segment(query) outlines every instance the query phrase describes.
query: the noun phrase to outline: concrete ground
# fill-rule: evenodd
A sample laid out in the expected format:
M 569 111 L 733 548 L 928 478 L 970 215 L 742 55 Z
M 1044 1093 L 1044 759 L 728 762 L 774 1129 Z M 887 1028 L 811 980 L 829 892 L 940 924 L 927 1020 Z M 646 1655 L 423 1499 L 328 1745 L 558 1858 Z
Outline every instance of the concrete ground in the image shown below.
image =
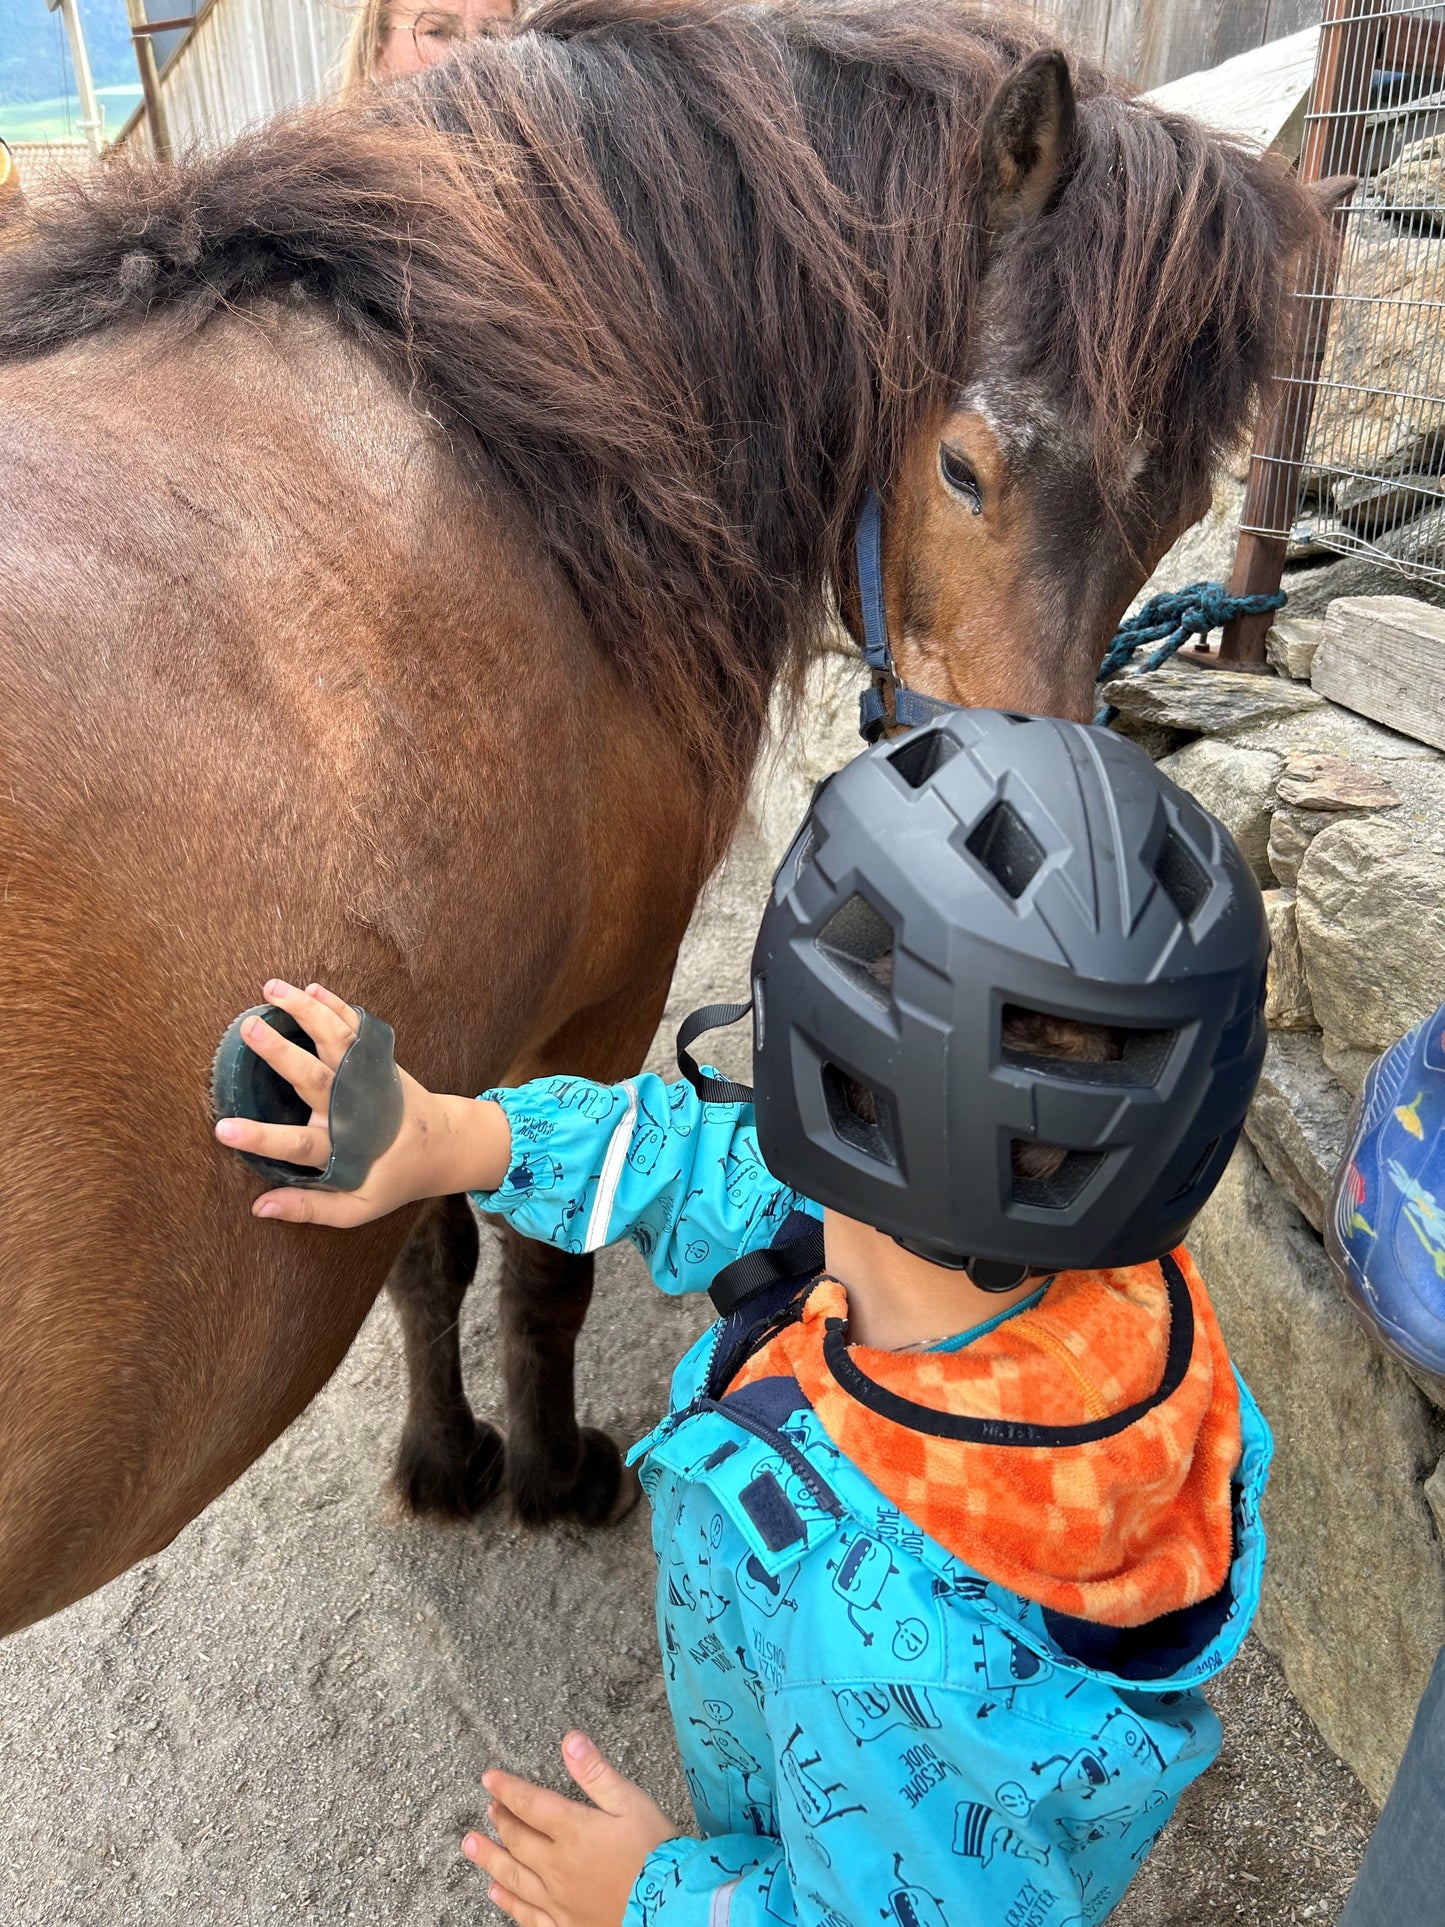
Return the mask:
M 479 1811 L 478 1774 L 490 1762 L 554 1777 L 557 1739 L 569 1723 L 585 1725 L 671 1812 L 688 1813 L 660 1681 L 652 1618 L 653 1562 L 641 1511 L 610 1532 L 521 1532 L 496 1508 L 469 1527 L 443 1530 L 398 1519 L 384 1486 L 403 1411 L 403 1374 L 392 1315 L 379 1305 L 328 1389 L 260 1462 L 167 1550 L 84 1603 L 0 1646 L 0 1923 L 15 1927 L 242 1927 L 274 1922 L 449 1927 L 497 1919 L 457 1844 Z M 1273 1926 L 1335 1919 L 1374 1817 L 1362 1790 L 1310 1727 L 1266 1653 L 1252 1645 L 1216 1695 L 1227 1733 L 1223 1759 L 1189 1797 L 1114 1920 L 1121 1927 Z M 809 762 L 765 791 L 693 927 L 654 1065 L 669 1068 L 665 1036 L 688 1007 L 738 991 L 771 861 L 814 776 L 848 751 L 849 692 L 832 681 L 810 709 Z M 663 1409 L 670 1368 L 705 1321 L 702 1305 L 663 1299 L 630 1250 L 605 1255 L 578 1368 L 583 1417 L 632 1439 Z M 494 1296 L 489 1255 L 464 1310 L 464 1356 L 477 1409 L 499 1410 Z

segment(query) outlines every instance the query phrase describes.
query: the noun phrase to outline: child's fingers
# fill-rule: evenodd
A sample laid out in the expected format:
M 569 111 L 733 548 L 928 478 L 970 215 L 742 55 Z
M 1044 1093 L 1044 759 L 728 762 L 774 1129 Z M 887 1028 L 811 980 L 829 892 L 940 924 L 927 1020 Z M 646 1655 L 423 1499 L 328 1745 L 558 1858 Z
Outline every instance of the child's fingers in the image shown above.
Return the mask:
M 264 987 L 265 999 L 291 1015 L 317 1046 L 322 1062 L 334 1070 L 359 1029 L 359 1019 L 351 1009 L 330 993 L 323 999 L 308 991 L 302 991 L 280 979 L 270 979 Z
M 612 1815 L 620 1814 L 642 1791 L 617 1770 L 585 1734 L 574 1730 L 566 1735 L 562 1743 L 564 1763 L 572 1779 L 598 1808 Z
M 520 1819 L 499 1800 L 494 1800 L 486 1817 L 511 1857 L 540 1873 L 545 1857 L 555 1844 L 550 1838 Z
M 491 1796 L 528 1824 L 550 1838 L 577 1813 L 576 1804 L 563 1796 L 500 1770 L 493 1770 L 483 1775 L 483 1785 Z
M 520 1898 L 533 1905 L 546 1906 L 548 1897 L 545 1885 L 538 1875 L 513 1857 L 505 1847 L 478 1834 L 471 1834 L 463 1843 L 463 1851 L 481 1869 Z
M 339 1228 L 353 1228 L 381 1214 L 360 1199 L 358 1193 L 319 1189 L 284 1188 L 262 1194 L 252 1204 L 252 1215 L 261 1218 L 296 1224 L 311 1224 Z
M 250 1119 L 237 1117 L 220 1120 L 215 1127 L 216 1140 L 229 1148 L 291 1163 L 323 1169 L 329 1160 L 331 1148 L 328 1131 L 321 1127 L 269 1125 Z
M 360 1017 L 356 1009 L 325 987 L 316 982 L 306 986 L 306 994 L 318 1001 L 344 1022 L 353 1036 L 360 1028 Z
M 315 1110 L 326 1112 L 335 1072 L 316 1056 L 288 1040 L 260 1018 L 250 1018 L 241 1028 L 242 1041 L 289 1083 L 301 1098 Z
M 493 1882 L 488 1891 L 488 1896 L 497 1907 L 522 1927 L 556 1927 L 552 1916 L 539 1907 L 528 1903 L 499 1883 Z

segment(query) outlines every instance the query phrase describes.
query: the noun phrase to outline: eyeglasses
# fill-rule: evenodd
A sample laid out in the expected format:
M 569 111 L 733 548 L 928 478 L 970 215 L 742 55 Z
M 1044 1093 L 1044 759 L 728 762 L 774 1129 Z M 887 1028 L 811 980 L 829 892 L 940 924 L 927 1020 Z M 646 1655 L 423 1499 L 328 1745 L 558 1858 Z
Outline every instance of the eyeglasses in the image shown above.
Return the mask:
M 466 24 L 461 14 L 445 9 L 430 9 L 411 14 L 409 9 L 399 9 L 387 18 L 386 31 L 408 34 L 414 44 L 419 60 L 429 63 L 438 60 L 457 42 L 466 36 Z

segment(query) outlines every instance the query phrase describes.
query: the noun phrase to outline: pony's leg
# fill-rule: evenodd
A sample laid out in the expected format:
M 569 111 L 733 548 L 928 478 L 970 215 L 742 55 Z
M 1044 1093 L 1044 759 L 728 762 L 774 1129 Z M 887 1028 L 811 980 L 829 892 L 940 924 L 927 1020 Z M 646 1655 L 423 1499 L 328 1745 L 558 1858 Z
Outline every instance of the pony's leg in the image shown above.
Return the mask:
M 567 1515 L 594 1526 L 620 1519 L 636 1502 L 641 1490 L 634 1472 L 624 1466 L 617 1444 L 602 1430 L 577 1425 L 575 1402 L 575 1347 L 593 1292 L 593 1260 L 530 1242 L 508 1228 L 503 1230 L 500 1307 L 507 1403 L 506 1482 L 515 1514 L 524 1523 L 539 1524 Z M 662 960 L 666 973 L 572 1019 L 526 1066 L 526 1075 L 563 1071 L 608 1080 L 630 1073 L 642 1062 L 665 1006 L 677 939 Z
M 508 1421 L 506 1478 L 513 1509 L 521 1522 L 537 1525 L 568 1514 L 591 1526 L 609 1523 L 629 1511 L 641 1492 L 635 1474 L 623 1465 L 617 1444 L 603 1431 L 578 1425 L 575 1413 L 575 1347 L 593 1291 L 593 1257 L 568 1254 L 524 1239 L 508 1227 L 502 1230 L 501 1300 Z
M 395 1482 L 403 1503 L 413 1512 L 452 1517 L 468 1517 L 492 1498 L 501 1486 L 505 1462 L 502 1437 L 493 1426 L 475 1420 L 463 1386 L 459 1336 L 459 1310 L 476 1269 L 479 1247 L 477 1222 L 465 1197 L 453 1196 L 435 1201 L 422 1215 L 394 1265 L 386 1284 L 402 1327 L 409 1385 L 408 1411 L 395 1466 Z

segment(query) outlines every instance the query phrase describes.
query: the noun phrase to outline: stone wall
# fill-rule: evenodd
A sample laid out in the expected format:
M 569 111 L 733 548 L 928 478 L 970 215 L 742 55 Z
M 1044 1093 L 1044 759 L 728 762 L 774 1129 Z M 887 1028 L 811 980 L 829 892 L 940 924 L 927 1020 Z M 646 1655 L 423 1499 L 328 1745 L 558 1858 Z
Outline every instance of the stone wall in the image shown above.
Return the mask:
M 1445 1000 L 1445 756 L 1325 699 L 1306 679 L 1318 633 L 1299 623 L 1281 626 L 1270 654 L 1289 674 L 1261 677 L 1175 666 L 1106 687 L 1122 730 L 1137 737 L 1236 834 L 1264 888 L 1274 945 L 1268 994 L 1270 1041 L 1265 1073 L 1240 1152 L 1190 1237 L 1235 1356 L 1276 1432 L 1277 1456 L 1264 1516 L 1272 1543 L 1259 1634 L 1283 1662 L 1290 1685 L 1326 1738 L 1378 1800 L 1388 1791 L 1434 1656 L 1445 1639 L 1445 1412 L 1366 1334 L 1337 1290 L 1318 1234 L 1346 1135 L 1350 1102 L 1371 1059 Z

